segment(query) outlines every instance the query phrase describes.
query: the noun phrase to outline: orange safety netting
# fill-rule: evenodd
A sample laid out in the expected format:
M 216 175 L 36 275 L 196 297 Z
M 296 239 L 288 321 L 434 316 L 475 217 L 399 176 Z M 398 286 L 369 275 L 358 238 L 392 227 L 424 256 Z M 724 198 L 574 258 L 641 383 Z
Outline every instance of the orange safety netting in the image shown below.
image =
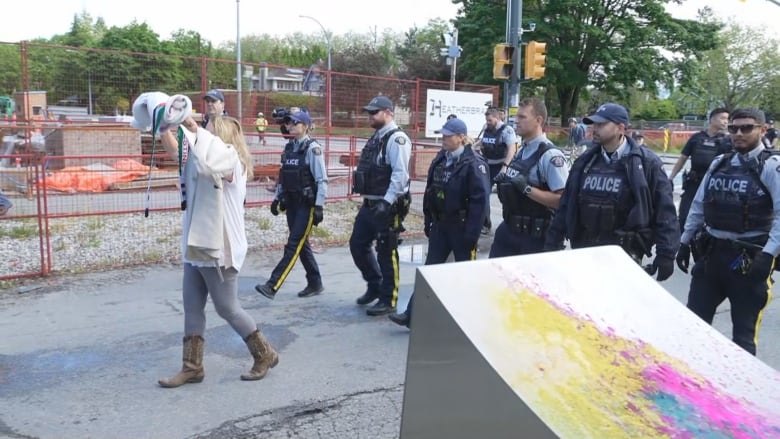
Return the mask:
M 108 190 L 111 184 L 121 182 L 129 182 L 148 175 L 149 167 L 134 160 L 126 159 L 118 161 L 111 166 L 101 164 L 79 167 L 65 167 L 46 176 L 46 189 L 68 192 L 100 192 Z

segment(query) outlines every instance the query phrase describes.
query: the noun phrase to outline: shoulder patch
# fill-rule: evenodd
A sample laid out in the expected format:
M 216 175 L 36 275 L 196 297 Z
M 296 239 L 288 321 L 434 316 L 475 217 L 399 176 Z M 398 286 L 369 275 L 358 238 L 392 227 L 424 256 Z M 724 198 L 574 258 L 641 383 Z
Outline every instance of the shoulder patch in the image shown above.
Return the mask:
M 405 136 L 396 136 L 394 141 L 400 145 L 404 145 L 406 144 L 406 140 Z
M 322 148 L 318 146 L 314 146 L 310 149 L 312 149 L 312 153 L 315 155 L 321 155 L 322 153 Z
M 478 166 L 479 171 L 484 175 L 487 174 L 486 165 L 481 163 Z
M 554 155 L 556 156 L 551 157 L 550 162 L 554 167 L 563 167 L 565 163 L 564 157 L 559 155 Z

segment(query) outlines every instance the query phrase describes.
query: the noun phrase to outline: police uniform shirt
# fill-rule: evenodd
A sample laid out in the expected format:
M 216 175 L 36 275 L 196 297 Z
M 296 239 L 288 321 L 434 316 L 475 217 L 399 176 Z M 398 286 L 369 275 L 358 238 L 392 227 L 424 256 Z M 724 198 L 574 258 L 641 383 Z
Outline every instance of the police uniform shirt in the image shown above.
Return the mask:
M 313 177 L 314 181 L 317 186 L 317 193 L 315 203 L 316 206 L 324 206 L 325 200 L 327 196 L 327 185 L 328 181 L 322 148 L 315 139 L 309 146 L 304 158 L 306 164 L 308 164 Z M 299 151 L 309 139 L 308 134 L 300 139 L 293 139 L 293 151 Z M 278 199 L 281 193 L 281 185 L 276 185 L 275 197 Z
M 618 161 L 630 151 L 628 144 L 624 136 L 623 141 L 619 147 L 611 154 L 606 151 L 602 145 L 601 150 L 601 155 L 605 162 L 609 164 Z
M 545 182 L 551 192 L 555 192 L 564 189 L 569 172 L 565 164 L 565 158 L 561 150 L 557 148 L 551 148 L 544 153 L 536 164 L 532 165 L 529 171 L 528 182 L 535 187 L 541 187 Z M 544 133 L 542 135 L 525 143 L 518 154 L 520 160 L 527 160 L 537 153 L 539 147 L 542 143 L 549 144 L 550 142 Z M 511 169 L 507 169 L 507 177 L 513 177 L 510 173 Z M 546 181 L 539 182 L 539 175 Z
M 384 197 L 371 195 L 363 195 L 367 199 L 380 199 L 384 198 L 388 203 L 392 204 L 408 190 L 409 180 L 409 163 L 411 155 L 411 141 L 407 134 L 402 131 L 396 131 L 388 140 L 385 152 L 385 162 L 391 166 L 392 170 L 389 186 Z M 374 134 L 374 137 L 380 138 L 390 131 L 398 128 L 395 122 L 390 122 Z M 378 164 L 383 159 L 380 153 L 377 160 Z
M 774 217 L 768 240 L 764 247 L 764 251 L 774 256 L 780 255 L 780 156 L 774 155 L 768 157 L 765 162 L 760 174 L 760 180 L 769 192 L 773 203 Z M 699 188 L 692 203 L 681 239 L 682 243 L 689 244 L 696 233 L 704 223 L 703 197 L 709 184 L 711 172 L 725 156 L 721 155 L 714 160 L 707 172 L 702 183 Z M 717 238 L 724 239 L 736 239 L 753 237 L 766 234 L 761 231 L 750 231 L 739 233 L 714 229 L 707 226 L 708 233 Z M 734 154 L 731 160 L 732 166 L 740 166 L 743 160 L 757 160 L 761 152 L 765 150 L 762 144 L 746 154 Z

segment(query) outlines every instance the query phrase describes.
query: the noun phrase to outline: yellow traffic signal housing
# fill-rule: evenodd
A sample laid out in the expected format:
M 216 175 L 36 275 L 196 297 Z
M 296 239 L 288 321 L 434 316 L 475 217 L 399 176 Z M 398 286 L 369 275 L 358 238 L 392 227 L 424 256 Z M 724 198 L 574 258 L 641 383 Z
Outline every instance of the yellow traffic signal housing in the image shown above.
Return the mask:
M 513 63 L 514 47 L 508 44 L 497 44 L 494 48 L 494 52 L 493 56 L 494 60 L 493 69 L 493 78 L 497 80 L 506 80 L 510 78 L 513 68 Z
M 526 46 L 526 52 L 524 73 L 525 79 L 529 79 L 533 80 L 542 78 L 545 74 L 546 52 L 546 43 L 531 41 Z

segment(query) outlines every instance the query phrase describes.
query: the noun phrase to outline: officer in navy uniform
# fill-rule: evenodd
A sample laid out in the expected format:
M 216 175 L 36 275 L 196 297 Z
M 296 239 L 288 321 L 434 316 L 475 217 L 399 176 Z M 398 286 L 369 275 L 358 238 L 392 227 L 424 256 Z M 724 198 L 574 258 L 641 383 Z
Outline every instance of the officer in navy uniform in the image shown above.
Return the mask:
M 485 113 L 486 123 L 480 142 L 479 151 L 489 165 L 491 190 L 497 176 L 502 172 L 504 172 L 517 151 L 517 139 L 514 129 L 501 119 L 501 110 L 495 107 L 489 107 Z M 485 233 L 489 232 L 492 227 L 489 210 L 484 223 Z
M 487 163 L 472 150 L 466 124 L 461 119 L 453 118 L 447 121 L 439 132 L 442 136 L 443 147 L 433 160 L 428 171 L 426 188 L 423 202 L 424 222 L 424 231 L 428 240 L 428 250 L 425 265 L 445 263 L 452 252 L 455 261 L 476 260 L 477 244 L 490 196 Z M 409 327 L 413 302 L 411 298 L 404 313 L 394 313 L 387 316 L 395 323 Z
M 584 119 L 585 124 L 593 125 L 593 140 L 594 144 L 574 162 L 557 210 L 547 234 L 545 248 L 551 250 L 563 248 L 563 238 L 568 238 L 572 248 L 579 248 L 603 245 L 619 245 L 639 264 L 644 256 L 651 256 L 651 247 L 655 244 L 656 256 L 652 264 L 645 267 L 649 274 L 658 273 L 657 280 L 662 281 L 671 276 L 674 269 L 674 261 L 679 245 L 680 233 L 672 191 L 672 185 L 663 168 L 663 161 L 649 148 L 637 145 L 625 132 L 630 120 L 626 109 L 618 104 L 608 103 L 599 107 L 596 113 Z
M 733 111 L 728 129 L 731 134 L 734 150 L 716 158 L 706 173 L 693 201 L 681 239 L 680 251 L 677 256 L 677 264 L 682 271 L 687 272 L 693 247 L 697 256 L 692 271 L 687 307 L 710 325 L 717 308 L 725 299 L 729 299 L 733 326 L 733 341 L 755 356 L 759 327 L 763 311 L 768 303 L 773 282 L 770 276 L 775 266 L 775 259 L 780 253 L 780 183 L 780 156 L 765 148 L 761 141 L 764 131 L 764 113 L 756 108 L 746 108 Z
M 398 247 L 400 234 L 403 230 L 402 223 L 410 204 L 409 183 L 409 162 L 411 154 L 411 140 L 396 124 L 393 118 L 394 106 L 392 101 L 384 96 L 376 96 L 363 109 L 368 113 L 371 126 L 376 130 L 362 150 L 353 179 L 352 192 L 363 196 L 364 201 L 356 217 L 350 240 L 350 249 L 354 262 L 367 284 L 367 291 L 356 300 L 359 305 L 366 305 L 378 301 L 365 312 L 371 316 L 385 315 L 395 312 L 399 285 Z M 376 254 L 371 247 L 376 240 Z
M 709 115 L 709 127 L 705 130 L 698 132 L 691 136 L 683 148 L 679 157 L 670 174 L 670 179 L 673 180 L 683 167 L 686 161 L 690 158 L 691 162 L 690 170 L 683 173 L 682 194 L 680 198 L 679 213 L 680 230 L 684 228 L 690 206 L 705 173 L 716 156 L 726 153 L 732 149 L 731 138 L 727 135 L 726 128 L 728 123 L 729 115 L 727 108 L 714 108 Z
M 549 141 L 543 131 L 547 116 L 546 105 L 539 99 L 534 98 L 524 100 L 519 104 L 516 120 L 517 131 L 524 140 L 523 145 L 504 173 L 498 174 L 497 185 L 498 196 L 502 203 L 503 220 L 496 230 L 490 253 L 489 258 L 535 253 L 543 251 L 546 232 L 551 220 L 553 212 L 558 206 L 568 175 L 563 153 Z
M 275 217 L 281 211 L 286 213 L 289 236 L 281 259 L 276 266 L 267 282 L 255 286 L 256 291 L 272 300 L 283 284 L 299 257 L 306 272 L 307 286 L 298 293 L 298 297 L 309 297 L 321 293 L 323 289 L 321 274 L 308 240 L 312 227 L 321 223 L 323 219 L 323 208 L 327 194 L 327 177 L 322 147 L 308 135 L 312 122 L 308 112 L 300 111 L 289 116 L 285 121 L 288 131 L 292 137 L 286 145 L 281 158 L 281 167 L 274 199 L 270 207 L 271 212 Z

